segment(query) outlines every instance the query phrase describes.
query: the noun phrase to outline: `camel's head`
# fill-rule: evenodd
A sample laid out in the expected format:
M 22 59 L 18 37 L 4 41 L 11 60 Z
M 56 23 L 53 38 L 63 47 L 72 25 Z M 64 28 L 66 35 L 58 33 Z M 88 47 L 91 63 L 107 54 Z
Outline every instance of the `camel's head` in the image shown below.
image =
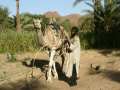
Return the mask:
M 49 24 L 54 24 L 52 23 L 56 22 L 56 19 L 53 17 L 49 19 Z
M 41 29 L 41 27 L 42 19 L 33 19 L 33 24 L 36 29 Z

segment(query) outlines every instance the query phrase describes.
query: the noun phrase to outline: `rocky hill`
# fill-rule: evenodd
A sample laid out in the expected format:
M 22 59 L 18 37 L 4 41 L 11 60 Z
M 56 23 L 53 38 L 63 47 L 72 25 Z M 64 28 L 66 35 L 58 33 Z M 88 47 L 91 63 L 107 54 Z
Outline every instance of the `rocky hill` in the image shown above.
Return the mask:
M 64 16 L 61 16 L 58 12 L 54 11 L 48 11 L 50 12 L 46 12 L 44 15 L 47 17 L 53 17 L 58 18 L 63 21 L 64 20 L 69 20 L 71 24 L 77 26 L 80 18 L 80 14 L 72 14 Z

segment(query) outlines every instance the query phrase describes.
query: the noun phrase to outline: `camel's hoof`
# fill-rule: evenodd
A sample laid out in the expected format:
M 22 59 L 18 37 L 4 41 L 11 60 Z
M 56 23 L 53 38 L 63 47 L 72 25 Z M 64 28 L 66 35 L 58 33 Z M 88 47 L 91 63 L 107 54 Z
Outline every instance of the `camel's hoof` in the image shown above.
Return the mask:
M 52 82 L 51 78 L 48 78 L 47 81 L 48 83 L 52 83 Z
M 58 79 L 58 75 L 56 75 L 55 74 L 54 79 Z

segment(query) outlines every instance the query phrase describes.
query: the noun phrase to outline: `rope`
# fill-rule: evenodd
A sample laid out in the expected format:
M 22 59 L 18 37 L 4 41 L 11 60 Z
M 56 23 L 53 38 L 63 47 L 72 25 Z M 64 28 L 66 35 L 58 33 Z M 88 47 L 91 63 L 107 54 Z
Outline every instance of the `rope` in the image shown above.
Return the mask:
M 32 73 L 31 74 L 33 78 L 34 75 L 33 74 L 34 72 L 35 60 L 40 50 L 44 48 L 43 46 L 42 48 L 37 51 L 34 56 L 32 64 Z

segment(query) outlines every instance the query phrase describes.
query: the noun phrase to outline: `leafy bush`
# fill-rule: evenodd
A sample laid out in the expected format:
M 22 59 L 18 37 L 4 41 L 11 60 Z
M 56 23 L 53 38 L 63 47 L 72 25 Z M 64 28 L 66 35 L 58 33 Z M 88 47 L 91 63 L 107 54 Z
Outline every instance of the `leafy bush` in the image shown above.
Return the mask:
M 95 39 L 95 43 L 94 48 L 99 48 L 102 49 L 100 48 L 104 49 L 102 48 L 106 49 L 104 48 L 111 49 L 112 48 L 113 50 L 113 48 L 116 49 L 116 48 L 119 49 L 120 49 L 120 41 L 119 40 L 120 36 L 120 32 L 100 32 L 102 33 L 97 33 L 95 37 L 96 41 Z
M 103 32 L 99 33 L 91 32 L 82 32 L 80 33 L 80 37 L 81 45 L 82 49 L 114 49 L 112 48 L 117 49 L 115 48 L 120 49 L 120 41 L 119 40 L 120 36 L 120 32 Z
M 94 36 L 95 36 L 93 32 L 81 32 L 80 35 L 81 48 L 84 49 L 88 49 L 93 48 L 94 44 L 95 44 L 95 40 Z

